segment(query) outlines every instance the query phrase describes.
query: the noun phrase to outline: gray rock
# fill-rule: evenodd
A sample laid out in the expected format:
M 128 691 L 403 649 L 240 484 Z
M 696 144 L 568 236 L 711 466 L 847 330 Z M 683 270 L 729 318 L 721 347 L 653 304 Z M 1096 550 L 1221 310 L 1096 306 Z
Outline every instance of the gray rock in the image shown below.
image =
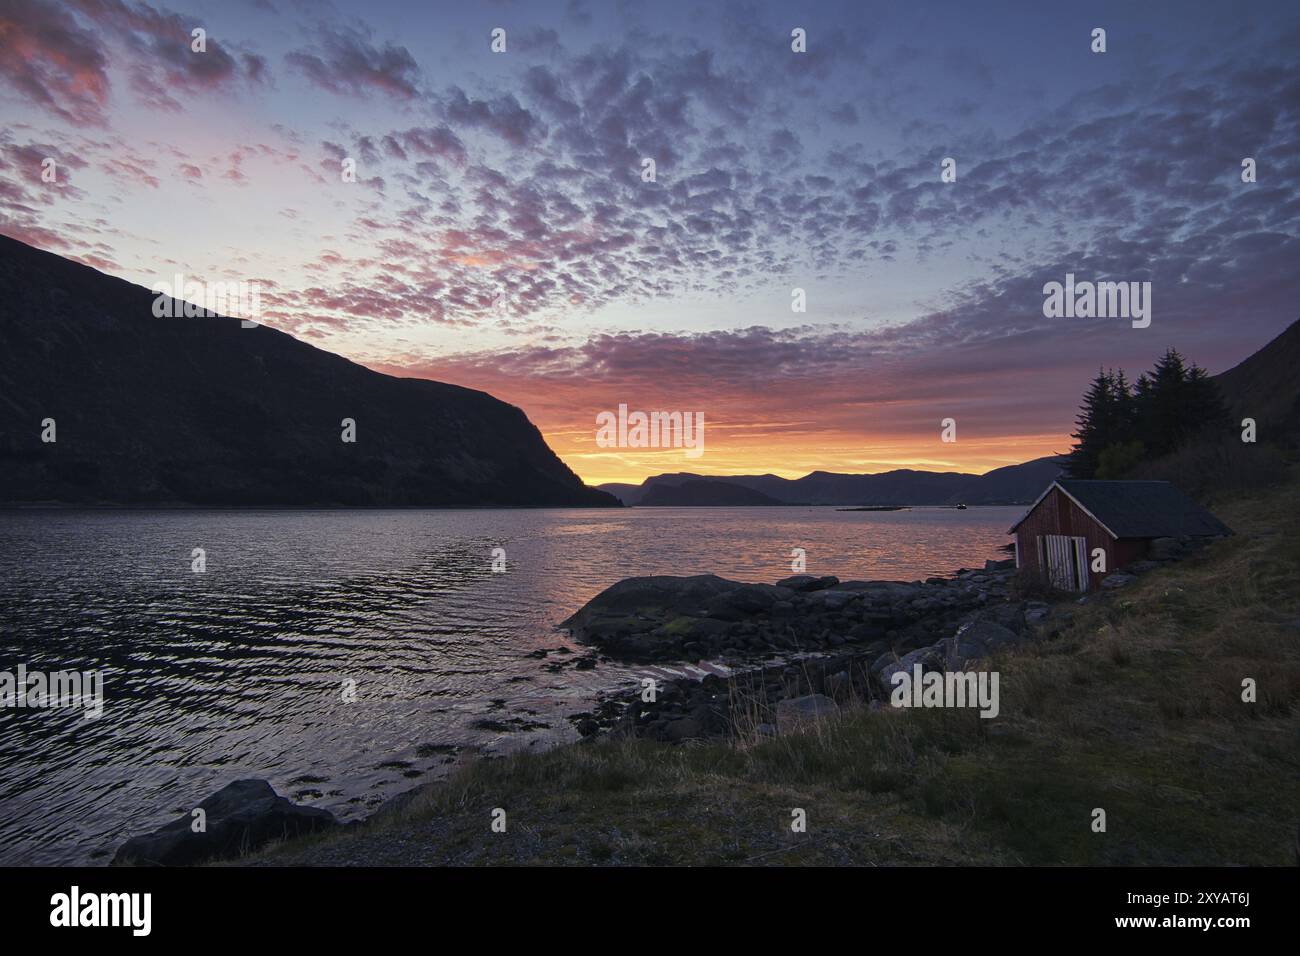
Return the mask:
M 150 834 L 133 837 L 120 847 L 113 859 L 113 865 L 191 865 L 210 860 L 231 858 L 275 840 L 340 826 L 334 816 L 326 810 L 296 805 L 276 793 L 267 781 L 259 779 L 243 779 L 232 782 L 197 805 L 206 813 L 206 832 L 193 833 L 194 818 L 189 812 Z
M 886 651 L 876 658 L 873 662 L 870 668 L 871 673 L 878 676 L 887 666 L 897 662 L 898 659 L 894 653 L 890 651 Z
M 713 575 L 698 575 L 689 577 L 657 576 L 628 578 L 613 585 L 603 591 L 560 625 L 571 629 L 576 637 L 600 637 L 612 626 L 621 628 L 627 621 L 660 619 L 698 613 L 713 597 L 742 585 Z
M 683 616 L 672 620 L 660 630 L 663 636 L 674 637 L 684 642 L 696 641 L 726 634 L 730 629 L 731 625 L 727 622 L 711 618 L 696 618 Z
M 757 584 L 737 584 L 734 588 L 720 593 L 709 599 L 705 606 L 705 612 L 714 617 L 725 617 L 733 620 L 770 610 L 776 603 L 790 600 L 794 593 L 791 589 L 777 585 Z
M 945 665 L 945 647 L 941 641 L 939 644 L 919 648 L 908 653 L 894 662 L 886 664 L 877 674 L 881 687 L 887 691 L 892 687 L 891 683 L 893 675 L 899 672 L 912 673 L 918 662 L 922 667 L 922 673 L 937 670 L 943 670 Z
M 569 628 L 576 639 L 601 646 L 606 652 L 630 660 L 669 659 L 683 652 L 698 653 L 687 644 L 721 642 L 736 623 L 769 610 L 794 596 L 793 590 L 772 585 L 739 583 L 709 574 L 687 577 L 662 576 L 629 578 L 604 590 L 559 626 Z
M 961 667 L 966 662 L 986 657 L 997 650 L 1020 643 L 1020 638 L 1014 631 L 995 622 L 984 620 L 975 620 L 961 625 L 947 643 L 946 650 L 947 664 L 951 667 Z
M 838 700 L 849 696 L 853 688 L 851 677 L 848 671 L 842 671 L 829 675 L 825 678 L 825 688 L 828 694 Z
M 833 576 L 825 576 L 819 577 L 806 574 L 792 576 L 777 582 L 777 587 L 782 587 L 801 592 L 809 592 L 833 587 L 839 583 L 839 579 Z
M 994 606 L 991 610 L 982 612 L 998 624 L 1010 630 L 1018 632 L 1023 629 L 1025 620 L 1023 606 L 1015 603 L 1007 603 Z
M 864 623 L 859 623 L 852 626 L 848 633 L 850 639 L 860 642 L 872 642 L 880 639 L 884 637 L 884 629 L 879 627 Z
M 837 590 L 820 590 L 806 596 L 806 601 L 811 607 L 829 610 L 841 610 L 858 596 L 853 592 Z
M 1112 590 L 1124 587 L 1132 583 L 1136 580 L 1135 576 L 1121 572 L 1113 572 L 1105 577 L 1100 584 L 1102 588 L 1108 590 Z
M 799 727 L 833 715 L 837 712 L 838 707 L 833 699 L 821 694 L 813 694 L 805 696 L 781 700 L 776 704 L 776 724 L 783 734 Z

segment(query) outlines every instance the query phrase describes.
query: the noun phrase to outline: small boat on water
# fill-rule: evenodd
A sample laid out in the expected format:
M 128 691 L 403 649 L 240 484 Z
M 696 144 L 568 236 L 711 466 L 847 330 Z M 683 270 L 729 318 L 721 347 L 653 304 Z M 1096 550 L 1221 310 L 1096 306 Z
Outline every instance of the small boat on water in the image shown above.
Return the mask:
M 956 506 L 956 510 L 967 510 L 967 505 L 963 504 L 959 504 Z

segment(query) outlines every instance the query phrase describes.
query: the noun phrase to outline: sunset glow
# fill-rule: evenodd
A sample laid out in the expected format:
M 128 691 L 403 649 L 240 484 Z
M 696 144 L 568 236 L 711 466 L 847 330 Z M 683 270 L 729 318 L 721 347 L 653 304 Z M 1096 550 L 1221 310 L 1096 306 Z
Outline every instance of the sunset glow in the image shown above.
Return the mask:
M 1068 450 L 1079 394 L 1101 365 L 1140 371 L 1170 345 L 1215 373 L 1242 359 L 1295 316 L 1300 248 L 1289 226 L 1300 119 L 1288 73 L 1297 31 L 1237 23 L 1224 5 L 1106 5 L 1049 20 L 1028 8 L 961 5 L 925 19 L 895 5 L 817 4 L 796 12 L 811 41 L 806 55 L 790 52 L 791 11 L 778 7 L 548 3 L 406 7 L 384 0 L 349 9 L 263 2 L 216 7 L 21 0 L 2 7 L 0 232 L 146 286 L 179 272 L 198 280 L 259 283 L 266 323 L 380 371 L 464 384 L 520 406 L 559 455 L 587 482 L 636 481 L 663 471 L 798 476 L 814 470 L 868 472 L 901 467 L 976 472 Z M 1108 319 L 1044 316 L 1044 285 L 1071 276 L 1152 283 L 1154 308 L 1150 328 Z M 595 417 L 618 406 L 704 415 L 707 451 L 596 447 Z M 1103 58 L 1088 50 L 1094 17 L 1123 41 Z M 1244 152 L 1260 158 L 1260 180 L 1243 185 L 1239 173 Z M 205 53 L 191 52 L 189 36 L 200 25 L 211 41 Z M 490 32 L 500 26 L 510 37 L 505 53 L 491 52 Z M 943 420 L 955 420 L 957 441 L 940 440 Z M 57 163 L 57 181 L 42 179 L 45 159 Z

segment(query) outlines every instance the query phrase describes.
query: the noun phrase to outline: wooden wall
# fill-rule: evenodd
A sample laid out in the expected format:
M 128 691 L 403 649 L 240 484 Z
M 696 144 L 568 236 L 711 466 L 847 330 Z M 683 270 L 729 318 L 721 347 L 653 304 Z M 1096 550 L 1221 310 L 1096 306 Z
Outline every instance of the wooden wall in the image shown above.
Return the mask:
M 1037 536 L 1052 534 L 1086 538 L 1090 568 L 1093 549 L 1100 547 L 1105 549 L 1107 574 L 1145 555 L 1148 542 L 1140 539 L 1117 540 L 1059 489 L 1054 487 L 1017 528 L 1016 543 L 1021 573 L 1046 580 L 1046 569 L 1039 567 Z M 1089 571 L 1090 587 L 1095 589 L 1105 575 Z

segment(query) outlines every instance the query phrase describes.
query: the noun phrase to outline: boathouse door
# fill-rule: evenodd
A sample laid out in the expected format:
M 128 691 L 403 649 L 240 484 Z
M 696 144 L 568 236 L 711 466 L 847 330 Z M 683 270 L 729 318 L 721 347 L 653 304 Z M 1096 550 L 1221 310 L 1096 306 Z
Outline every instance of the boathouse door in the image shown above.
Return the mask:
M 1058 590 L 1087 591 L 1089 586 L 1087 555 L 1087 543 L 1085 538 L 1060 535 L 1039 536 L 1040 566 L 1046 569 L 1049 583 Z

